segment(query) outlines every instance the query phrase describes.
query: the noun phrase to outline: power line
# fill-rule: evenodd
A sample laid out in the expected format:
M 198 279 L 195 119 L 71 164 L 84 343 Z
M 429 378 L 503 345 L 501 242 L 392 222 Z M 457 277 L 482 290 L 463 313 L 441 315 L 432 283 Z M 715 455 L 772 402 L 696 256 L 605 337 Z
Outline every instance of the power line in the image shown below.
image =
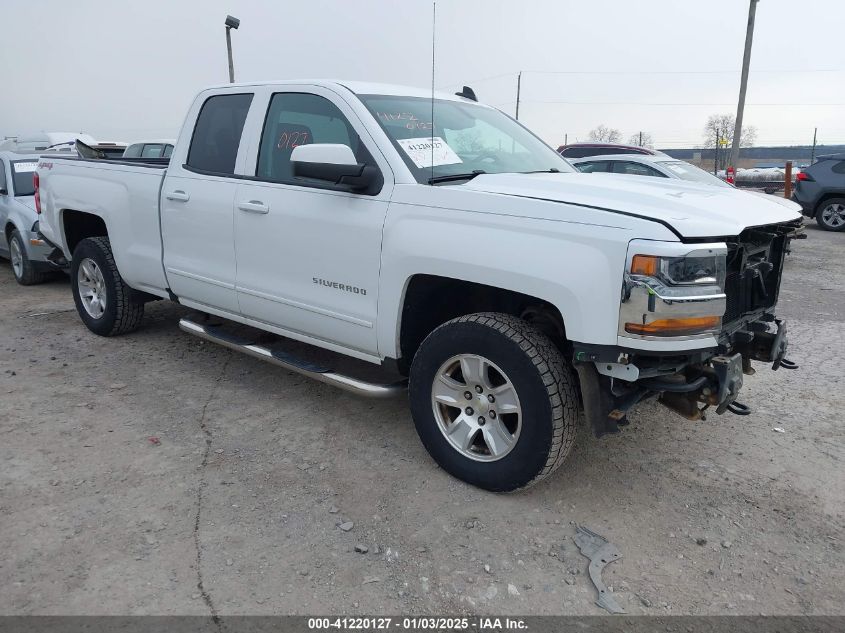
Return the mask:
M 522 99 L 522 103 L 556 104 L 569 105 L 617 105 L 640 106 L 704 106 L 713 107 L 717 106 L 734 105 L 730 102 L 712 103 L 642 102 L 600 101 L 582 101 L 548 100 Z M 748 103 L 747 106 L 809 106 L 820 107 L 825 106 L 838 107 L 845 106 L 845 103 L 788 103 L 761 102 L 757 103 Z
M 612 74 L 635 75 L 681 75 L 688 74 L 692 75 L 703 74 L 739 74 L 740 70 L 708 70 L 674 71 L 623 70 L 581 71 L 558 71 L 526 70 L 525 73 L 544 74 L 585 75 L 608 75 Z M 845 72 L 845 69 L 769 69 L 765 70 L 751 70 L 750 73 L 806 73 L 829 72 L 838 73 Z
M 523 73 L 561 75 L 697 75 L 739 74 L 741 70 L 691 70 L 687 71 L 635 70 L 524 70 Z M 761 70 L 750 70 L 751 74 L 759 74 L 826 73 L 844 73 L 845 69 L 763 69 Z M 521 72 L 517 70 L 473 79 L 461 79 L 438 86 L 439 89 L 444 89 L 460 83 L 479 83 L 505 77 L 517 76 Z
M 516 76 L 520 71 L 513 71 L 511 72 L 503 73 L 495 75 L 467 80 L 457 80 L 454 82 L 437 86 L 438 89 L 447 89 L 462 82 L 467 83 L 479 83 L 491 80 L 506 77 Z

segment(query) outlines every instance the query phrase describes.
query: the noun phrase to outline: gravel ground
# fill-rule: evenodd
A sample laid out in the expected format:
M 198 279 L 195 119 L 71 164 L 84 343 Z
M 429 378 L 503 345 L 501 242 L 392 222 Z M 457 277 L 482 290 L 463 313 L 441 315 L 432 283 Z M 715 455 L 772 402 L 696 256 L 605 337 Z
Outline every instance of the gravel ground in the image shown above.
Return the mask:
M 583 559 L 572 542 L 576 523 L 589 527 L 617 545 L 624 557 L 605 568 L 604 577 L 621 605 L 632 614 L 843 614 L 845 594 L 843 437 L 845 321 L 845 234 L 822 233 L 812 225 L 787 262 L 779 312 L 789 320 L 792 358 L 801 370 L 772 372 L 760 364 L 740 398 L 755 409 L 751 416 L 714 415 L 699 424 L 682 420 L 656 404 L 644 404 L 631 415 L 632 424 L 617 436 L 596 441 L 582 428 L 571 457 L 551 480 L 520 494 L 496 495 L 472 488 L 439 471 L 418 442 L 405 401 L 368 401 L 190 337 L 176 328 L 184 308 L 164 301 L 149 305 L 143 328 L 132 335 L 106 340 L 89 333 L 76 316 L 66 278 L 32 288 L 18 288 L 5 264 L 0 275 L 0 614 L 264 614 L 361 613 L 600 614 Z

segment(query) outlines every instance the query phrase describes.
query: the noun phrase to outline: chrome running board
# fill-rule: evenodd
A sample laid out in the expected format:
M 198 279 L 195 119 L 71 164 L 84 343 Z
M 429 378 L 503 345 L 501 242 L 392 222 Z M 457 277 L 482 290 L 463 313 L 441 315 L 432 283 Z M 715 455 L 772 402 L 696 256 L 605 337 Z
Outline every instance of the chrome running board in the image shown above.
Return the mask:
M 337 373 L 332 370 L 300 359 L 292 355 L 256 344 L 219 330 L 215 327 L 203 325 L 182 317 L 179 322 L 180 329 L 200 338 L 246 354 L 327 384 L 333 385 L 347 391 L 372 398 L 389 398 L 404 393 L 407 388 L 407 381 L 403 380 L 390 384 L 380 384 L 367 382 L 345 375 Z

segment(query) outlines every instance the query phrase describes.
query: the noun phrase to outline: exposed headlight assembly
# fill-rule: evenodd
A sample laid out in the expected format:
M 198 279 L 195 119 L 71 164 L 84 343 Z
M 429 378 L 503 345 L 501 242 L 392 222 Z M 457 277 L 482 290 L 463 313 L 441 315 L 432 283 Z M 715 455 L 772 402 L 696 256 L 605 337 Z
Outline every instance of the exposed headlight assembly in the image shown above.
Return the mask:
M 663 257 L 638 254 L 633 256 L 630 272 L 633 275 L 655 280 L 666 286 L 672 287 L 679 286 L 717 286 L 724 291 L 725 273 L 725 255 L 713 254 L 709 252 L 701 253 L 697 251 L 682 257 Z
M 726 308 L 725 283 L 727 249 L 724 244 L 697 245 L 694 249 L 682 244 L 635 241 L 630 246 L 620 313 L 620 335 L 640 337 L 695 337 L 710 336 L 721 330 L 721 320 Z M 686 252 L 678 253 L 681 248 Z

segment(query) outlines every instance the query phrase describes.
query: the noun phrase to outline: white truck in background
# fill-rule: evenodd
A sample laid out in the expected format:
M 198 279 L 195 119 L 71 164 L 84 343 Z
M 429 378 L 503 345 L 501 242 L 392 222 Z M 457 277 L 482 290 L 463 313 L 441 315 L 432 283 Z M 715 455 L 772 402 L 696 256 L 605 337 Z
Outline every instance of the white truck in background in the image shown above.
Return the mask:
M 85 143 L 91 145 L 96 143 L 93 137 L 87 134 L 79 132 L 35 132 L 7 138 L 0 142 L 0 151 L 10 151 L 18 153 L 30 153 L 42 151 L 54 146 L 66 143 L 73 143 L 77 140 L 81 140 Z
M 409 387 L 411 410 L 420 438 L 434 459 L 452 475 L 492 491 L 517 490 L 547 476 L 561 464 L 572 445 L 580 408 L 598 436 L 617 431 L 630 407 L 651 396 L 689 419 L 700 419 L 706 409 L 749 413 L 735 398 L 754 360 L 787 367 L 785 325 L 775 314 L 785 251 L 802 222 L 798 209 L 733 190 L 653 179 L 597 178 L 576 172 L 564 159 L 509 116 L 466 97 L 386 85 L 321 81 L 294 81 L 221 86 L 202 91 L 193 103 L 169 160 L 42 157 L 38 170 L 39 232 L 70 261 L 73 294 L 81 319 L 92 332 L 110 337 L 139 327 L 146 301 L 168 298 L 200 312 L 179 322 L 183 330 L 357 393 L 388 397 Z M 241 324 L 384 366 L 397 380 L 376 383 L 297 359 L 259 338 L 233 334 L 226 323 Z

